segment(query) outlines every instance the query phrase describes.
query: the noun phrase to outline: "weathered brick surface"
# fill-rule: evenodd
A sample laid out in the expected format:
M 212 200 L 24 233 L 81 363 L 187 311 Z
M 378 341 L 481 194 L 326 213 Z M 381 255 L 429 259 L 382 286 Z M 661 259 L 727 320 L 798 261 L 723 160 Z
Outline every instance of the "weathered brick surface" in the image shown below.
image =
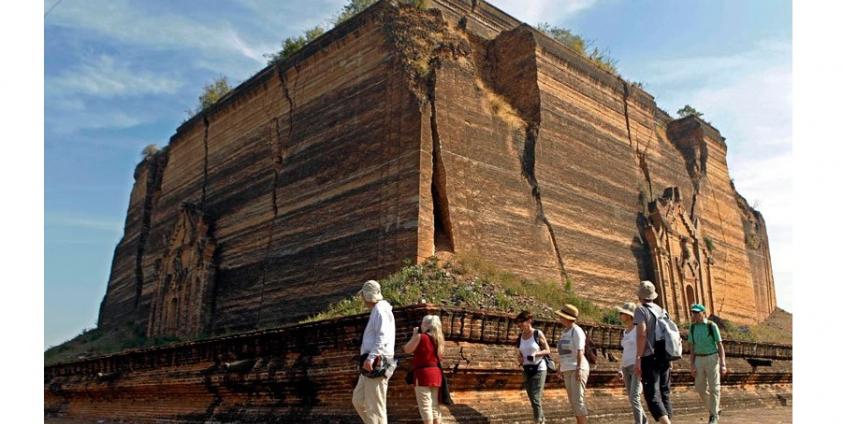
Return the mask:
M 165 150 L 137 166 L 123 237 L 116 249 L 98 324 L 105 329 L 133 322 L 159 335 L 163 317 L 178 317 L 164 328 L 180 328 L 183 337 L 254 329 L 296 321 L 355 291 L 361 282 L 397 271 L 404 260 L 419 261 L 439 251 L 473 253 L 521 275 L 562 283 L 569 279 L 577 293 L 604 306 L 630 300 L 639 279 L 653 278 L 676 319 L 685 320 L 688 303 L 704 300 L 718 316 L 742 323 L 760 322 L 776 307 L 764 218 L 744 202 L 730 183 L 724 141 L 716 129 L 694 117 L 672 121 L 642 89 L 600 69 L 558 43 L 486 3 L 463 0 L 435 0 L 427 11 L 382 2 L 325 34 L 287 60 L 264 69 L 217 103 L 180 127 Z M 688 230 L 646 239 L 654 204 L 668 191 L 678 193 Z M 185 206 L 203 217 L 202 234 L 187 234 L 192 249 L 204 248 L 209 260 L 176 266 L 175 256 L 186 258 L 178 234 Z M 208 277 L 188 290 L 179 285 L 186 275 Z
M 141 422 L 206 422 L 210 420 L 246 422 L 357 422 L 351 403 L 351 393 L 356 380 L 355 359 L 367 317 L 364 315 L 161 348 L 140 350 L 45 368 L 45 413 L 47 418 Z M 513 362 L 517 327 L 510 316 L 465 310 L 423 306 L 395 309 L 399 349 L 425 313 L 437 313 L 442 319 L 447 341 L 444 363 L 456 405 L 443 409 L 446 422 L 530 422 L 531 414 L 518 365 Z M 774 402 L 791 397 L 791 346 L 726 342 L 730 373 L 724 380 L 724 405 L 731 406 Z M 629 413 L 621 382 L 616 376 L 618 362 L 609 358 L 619 358 L 619 327 L 587 327 L 602 356 L 589 380 L 587 400 L 594 416 L 613 416 Z M 391 422 L 418 422 L 413 390 L 402 381 L 409 361 L 406 357 L 390 384 L 388 405 Z M 698 395 L 690 391 L 691 379 L 684 360 L 674 365 L 675 401 L 676 409 L 699 409 Z M 549 378 L 545 395 L 548 417 L 557 420 L 571 417 L 561 380 Z M 560 323 L 536 322 L 553 344 L 561 330 Z M 772 366 L 752 369 L 746 357 L 772 359 Z

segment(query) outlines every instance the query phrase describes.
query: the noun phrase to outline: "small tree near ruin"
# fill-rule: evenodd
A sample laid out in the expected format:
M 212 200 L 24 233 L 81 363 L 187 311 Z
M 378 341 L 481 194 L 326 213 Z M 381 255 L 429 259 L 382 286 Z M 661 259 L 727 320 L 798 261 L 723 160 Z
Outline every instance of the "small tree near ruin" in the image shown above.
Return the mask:
M 613 74 L 617 74 L 617 60 L 610 56 L 608 49 L 601 50 L 599 47 L 593 47 L 589 48 L 593 43 L 574 33 L 570 29 L 550 25 L 549 23 L 544 22 L 536 24 L 536 29 L 542 32 L 571 49 L 580 55 L 589 59 L 600 68 Z
M 210 83 L 205 85 L 202 93 L 198 98 L 199 102 L 195 109 L 190 109 L 186 111 L 191 117 L 207 109 L 218 101 L 230 91 L 232 87 L 229 85 L 227 77 L 223 76 L 220 76 Z
M 680 118 L 684 118 L 690 116 L 694 116 L 698 118 L 699 118 L 704 115 L 691 106 L 686 104 L 683 108 L 679 109 L 677 112 Z
M 144 160 L 149 158 L 153 156 L 160 151 L 160 148 L 155 144 L 149 144 L 143 148 L 141 153 Z

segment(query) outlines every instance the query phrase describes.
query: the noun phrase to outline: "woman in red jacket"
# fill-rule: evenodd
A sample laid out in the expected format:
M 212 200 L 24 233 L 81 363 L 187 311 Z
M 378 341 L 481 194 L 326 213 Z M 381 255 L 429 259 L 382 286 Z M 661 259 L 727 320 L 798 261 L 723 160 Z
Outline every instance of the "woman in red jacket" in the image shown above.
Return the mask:
M 440 424 L 439 399 L 439 390 L 442 380 L 442 372 L 439 366 L 439 359 L 444 351 L 444 336 L 442 331 L 440 318 L 435 315 L 427 315 L 422 319 L 421 326 L 414 328 L 412 337 L 403 348 L 406 353 L 413 353 L 413 373 L 415 384 L 415 393 L 421 417 L 425 424 Z

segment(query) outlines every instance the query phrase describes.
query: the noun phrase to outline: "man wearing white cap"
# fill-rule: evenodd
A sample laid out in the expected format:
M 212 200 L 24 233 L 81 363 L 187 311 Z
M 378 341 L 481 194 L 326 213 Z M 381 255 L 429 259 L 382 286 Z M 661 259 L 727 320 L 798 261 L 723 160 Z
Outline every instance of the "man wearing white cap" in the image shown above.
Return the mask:
M 362 364 L 358 381 L 353 393 L 352 402 L 358 414 L 365 424 L 387 424 L 386 398 L 388 382 L 397 365 L 394 360 L 395 328 L 395 322 L 391 305 L 383 299 L 379 282 L 372 280 L 364 282 L 362 289 L 358 292 L 361 296 L 366 307 L 371 310 L 368 322 L 364 332 L 360 351 Z

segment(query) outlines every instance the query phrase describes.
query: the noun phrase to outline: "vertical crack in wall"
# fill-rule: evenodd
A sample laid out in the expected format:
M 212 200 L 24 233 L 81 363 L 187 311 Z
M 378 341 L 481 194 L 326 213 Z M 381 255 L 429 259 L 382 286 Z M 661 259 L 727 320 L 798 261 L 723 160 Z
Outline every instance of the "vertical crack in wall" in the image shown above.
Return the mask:
M 151 217 L 153 209 L 160 191 L 163 177 L 163 173 L 168 161 L 168 150 L 165 146 L 165 148 L 146 160 L 144 165 L 147 169 L 146 184 L 146 188 L 142 212 L 141 225 L 141 230 L 138 238 L 134 269 L 135 284 L 134 308 L 137 309 L 140 304 L 144 280 L 143 265 L 143 259 L 145 251 L 145 247 L 151 227 Z
M 434 224 L 434 252 L 442 251 L 454 252 L 453 234 L 447 195 L 447 185 L 446 170 L 442 156 L 442 148 L 438 130 L 435 95 L 436 71 L 432 71 L 428 83 L 428 97 L 431 109 L 430 116 L 430 125 L 432 141 L 432 167 L 431 190 L 433 204 Z
M 633 140 L 633 136 L 631 132 L 631 126 L 629 114 L 629 108 L 630 86 L 625 80 L 621 79 L 623 87 L 623 109 L 628 141 L 636 162 L 636 168 L 643 178 L 646 187 L 646 199 L 639 199 L 642 208 L 641 212 L 646 215 L 647 211 L 647 204 L 653 200 L 654 196 L 651 177 L 647 163 L 647 148 L 650 146 L 648 145 L 643 152 L 637 142 Z
M 536 53 L 537 45 L 533 30 L 522 26 L 503 32 L 488 45 L 485 57 L 487 63 L 477 67 L 488 73 L 481 72 L 481 77 L 487 78 L 490 82 L 489 86 L 501 95 L 526 125 L 524 145 L 520 157 L 522 176 L 527 180 L 536 209 L 536 221 L 540 221 L 547 230 L 558 266 L 562 284 L 568 280 L 568 275 L 555 229 L 545 213 L 540 185 L 535 172 L 537 146 L 541 122 L 541 96 L 538 84 L 538 66 Z M 526 56 L 531 61 L 530 66 L 524 67 L 522 62 L 518 65 L 512 60 L 513 56 L 522 58 Z
M 526 130 L 526 135 L 523 154 L 521 159 L 522 167 L 522 174 L 527 180 L 531 188 L 531 192 L 536 204 L 536 218 L 544 224 L 548 231 L 559 267 L 561 279 L 563 283 L 567 280 L 567 273 L 554 229 L 544 212 L 540 186 L 535 175 L 536 149 L 538 138 L 539 128 L 539 124 L 534 122 L 530 122 Z
M 209 124 L 209 120 L 207 114 L 203 114 L 204 131 L 203 140 L 204 155 L 203 158 L 203 171 L 202 192 L 201 197 L 200 208 L 204 214 L 205 209 L 208 175 L 208 142 Z
M 648 225 L 649 205 L 654 199 L 653 185 L 647 160 L 647 154 L 650 144 L 650 139 L 642 152 L 639 144 L 632 135 L 629 108 L 629 98 L 631 94 L 631 87 L 625 80 L 619 78 L 623 88 L 623 106 L 625 123 L 629 144 L 638 176 L 637 183 L 639 190 L 638 199 L 640 210 L 636 217 L 636 223 L 637 232 L 632 242 L 631 249 L 636 260 L 640 279 L 654 280 L 655 271 L 652 262 L 651 254 L 644 235 L 644 231 Z M 653 119 L 653 130 L 655 133 L 655 109 Z
M 623 104 L 625 121 L 630 148 L 634 150 L 637 153 L 639 149 L 634 144 L 633 138 L 631 132 L 631 128 L 629 116 L 628 105 L 628 100 L 630 93 L 629 86 L 627 82 L 620 78 L 623 85 Z
M 273 124 L 270 128 L 269 140 L 272 157 L 272 179 L 271 188 L 272 216 L 262 262 L 261 274 L 259 283 L 260 289 L 258 310 L 255 323 L 256 327 L 260 325 L 263 314 L 267 275 L 269 271 L 269 261 L 279 210 L 277 193 L 284 157 L 280 120 L 280 115 L 272 120 Z M 294 104 L 290 92 L 285 71 L 279 68 L 278 73 L 284 97 L 288 103 L 288 121 L 287 142 L 292 141 Z
M 630 89 L 629 84 L 620 77 L 620 80 L 623 85 L 623 115 L 626 122 L 626 136 L 629 141 L 629 147 L 632 151 L 635 161 L 635 166 L 641 176 L 646 187 L 640 187 L 642 193 L 639 194 L 639 202 L 641 206 L 641 212 L 645 217 L 647 214 L 647 204 L 655 198 L 653 191 L 653 181 L 650 175 L 650 168 L 647 164 L 647 151 L 649 148 L 649 141 L 643 152 L 637 141 L 633 141 L 632 130 L 632 126 L 629 121 L 629 103 Z

